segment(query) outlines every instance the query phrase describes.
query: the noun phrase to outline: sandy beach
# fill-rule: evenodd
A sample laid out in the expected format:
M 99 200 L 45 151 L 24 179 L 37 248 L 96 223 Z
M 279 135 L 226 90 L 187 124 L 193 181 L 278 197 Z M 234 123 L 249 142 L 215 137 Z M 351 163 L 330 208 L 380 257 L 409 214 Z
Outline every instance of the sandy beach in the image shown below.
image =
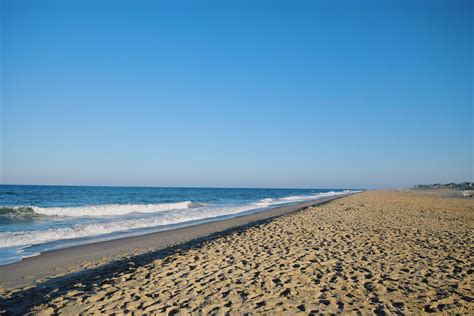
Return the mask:
M 269 220 L 231 230 L 194 243 L 186 243 L 158 252 L 142 252 L 113 264 L 97 266 L 92 261 L 85 267 L 91 270 L 86 274 L 73 265 L 61 277 L 18 288 L 3 286 L 0 309 L 8 313 L 75 314 L 103 314 L 120 313 L 174 314 L 279 313 L 289 314 L 348 313 L 370 314 L 431 313 L 435 312 L 469 314 L 474 313 L 474 255 L 472 251 L 474 222 L 474 203 L 472 199 L 438 195 L 421 191 L 370 191 L 346 197 Z

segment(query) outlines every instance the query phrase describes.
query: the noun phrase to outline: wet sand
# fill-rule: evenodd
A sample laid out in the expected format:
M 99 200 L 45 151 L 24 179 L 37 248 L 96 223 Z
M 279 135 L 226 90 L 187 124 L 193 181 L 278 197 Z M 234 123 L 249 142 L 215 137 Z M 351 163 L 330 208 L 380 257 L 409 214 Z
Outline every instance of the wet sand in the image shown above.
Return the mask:
M 151 314 L 228 313 L 307 314 L 326 313 L 393 314 L 445 313 L 474 314 L 474 255 L 473 251 L 474 199 L 453 198 L 415 191 L 408 192 L 371 191 L 346 197 L 250 226 L 243 227 L 191 243 L 186 243 L 151 254 L 147 253 L 84 272 L 46 281 L 37 286 L 24 289 L 3 289 L 3 300 L 0 307 L 11 312 L 25 312 L 22 302 L 28 301 L 31 311 L 46 314 L 101 314 L 138 312 Z

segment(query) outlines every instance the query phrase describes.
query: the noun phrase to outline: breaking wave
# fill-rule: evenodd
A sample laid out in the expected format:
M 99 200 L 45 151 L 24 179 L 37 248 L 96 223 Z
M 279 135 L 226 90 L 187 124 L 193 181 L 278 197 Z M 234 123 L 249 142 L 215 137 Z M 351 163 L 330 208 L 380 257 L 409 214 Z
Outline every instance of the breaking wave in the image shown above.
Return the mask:
M 314 194 L 315 195 L 298 195 L 279 198 L 269 198 L 263 199 L 255 204 L 262 207 L 268 206 L 287 203 L 296 202 L 307 201 L 321 198 L 325 197 L 341 195 L 351 193 L 361 192 L 359 191 L 344 190 L 346 191 L 338 192 L 332 191 Z
M 74 207 L 48 207 L 26 206 L 0 207 L 0 217 L 7 217 L 13 219 L 23 219 L 42 216 L 54 216 L 77 217 L 81 217 L 86 216 L 90 217 L 101 216 L 113 216 L 124 215 L 132 213 L 151 213 L 175 210 L 180 210 L 194 207 L 205 206 L 205 203 L 194 203 L 190 201 L 185 201 L 185 202 L 153 204 L 114 204 L 98 205 Z
M 42 216 L 41 215 L 41 214 L 35 212 L 32 207 L 14 206 L 16 207 L 0 207 L 0 219 L 3 218 L 11 220 L 24 220 Z

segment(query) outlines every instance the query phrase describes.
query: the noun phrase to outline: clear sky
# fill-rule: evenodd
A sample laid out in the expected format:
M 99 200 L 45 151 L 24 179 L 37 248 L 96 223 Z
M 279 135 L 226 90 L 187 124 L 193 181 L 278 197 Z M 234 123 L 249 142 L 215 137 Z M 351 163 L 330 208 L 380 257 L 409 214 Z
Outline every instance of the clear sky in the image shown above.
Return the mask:
M 471 1 L 338 1 L 224 1 L 220 2 L 150 1 L 113 2 L 109 1 L 2 1 L 0 10 L 2 26 L 1 103 L 1 179 L 1 183 L 47 184 L 244 187 L 338 187 L 342 188 L 405 187 L 413 184 L 473 180 L 473 6 Z

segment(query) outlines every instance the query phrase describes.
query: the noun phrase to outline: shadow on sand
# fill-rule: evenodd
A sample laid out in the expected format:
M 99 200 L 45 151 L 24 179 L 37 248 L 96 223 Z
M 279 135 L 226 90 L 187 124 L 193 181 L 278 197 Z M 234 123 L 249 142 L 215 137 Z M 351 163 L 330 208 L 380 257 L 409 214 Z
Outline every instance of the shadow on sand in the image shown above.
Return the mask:
M 162 249 L 131 257 L 122 258 L 100 266 L 53 278 L 48 279 L 31 287 L 27 287 L 19 290 L 7 298 L 2 294 L 0 297 L 0 314 L 5 315 L 22 315 L 30 313 L 33 307 L 45 304 L 71 291 L 88 292 L 94 289 L 110 282 L 111 279 L 125 272 L 129 273 L 134 271 L 138 268 L 159 259 L 191 249 L 195 249 L 199 248 L 206 242 L 223 236 L 232 233 L 241 233 L 252 227 L 256 227 L 271 221 L 276 217 L 256 221 L 239 227 L 235 227 L 176 245 L 170 246 Z

